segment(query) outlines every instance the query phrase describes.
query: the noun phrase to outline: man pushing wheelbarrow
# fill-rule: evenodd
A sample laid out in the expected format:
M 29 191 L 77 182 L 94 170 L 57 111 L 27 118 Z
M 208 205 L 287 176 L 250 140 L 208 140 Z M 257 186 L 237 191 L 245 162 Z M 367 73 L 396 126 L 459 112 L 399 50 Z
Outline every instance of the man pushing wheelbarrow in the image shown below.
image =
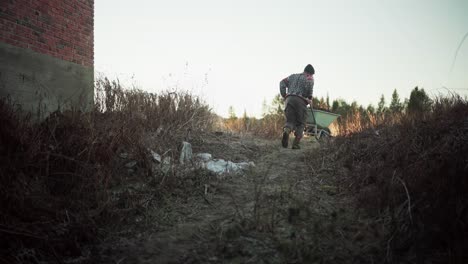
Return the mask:
M 288 147 L 290 133 L 294 131 L 295 138 L 293 142 L 292 149 L 300 149 L 300 141 L 303 136 L 306 121 L 308 112 L 307 105 L 311 104 L 314 82 L 313 76 L 315 71 L 312 65 L 308 64 L 302 73 L 291 75 L 280 82 L 280 93 L 285 101 L 285 109 L 286 123 L 283 129 L 282 144 L 284 148 Z

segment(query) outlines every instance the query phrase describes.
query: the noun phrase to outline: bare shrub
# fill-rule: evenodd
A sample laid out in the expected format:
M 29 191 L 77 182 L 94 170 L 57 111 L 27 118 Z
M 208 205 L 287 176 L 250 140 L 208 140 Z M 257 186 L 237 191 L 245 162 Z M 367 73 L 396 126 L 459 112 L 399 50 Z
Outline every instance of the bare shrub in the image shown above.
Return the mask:
M 402 259 L 420 261 L 429 259 L 435 263 L 466 263 L 468 248 L 468 200 L 466 196 L 468 185 L 466 178 L 468 171 L 467 163 L 468 159 L 468 102 L 460 97 L 455 95 L 448 98 L 437 98 L 430 111 L 400 116 L 378 124 L 378 131 L 358 128 L 361 132 L 337 139 L 336 159 L 350 170 L 350 175 L 342 179 L 345 186 L 357 192 L 361 206 L 365 207 L 374 215 L 390 214 L 392 235 L 388 238 L 388 262 L 398 262 Z
M 139 179 L 144 183 L 153 182 L 152 187 L 160 191 L 159 195 L 170 192 L 177 184 L 161 180 L 155 181 L 155 173 L 150 162 L 148 146 L 160 150 L 172 149 L 172 155 L 177 155 L 177 148 L 183 139 L 199 136 L 203 131 L 210 129 L 213 121 L 211 110 L 202 100 L 186 92 L 153 94 L 137 90 L 126 90 L 117 83 L 102 78 L 96 82 L 96 94 L 94 110 L 88 113 L 74 111 L 56 112 L 40 123 L 32 122 L 28 115 L 22 111 L 20 106 L 7 98 L 0 99 L 0 226 L 0 262 L 13 263 L 38 263 L 42 261 L 54 261 L 60 263 L 67 259 L 83 258 L 88 259 L 97 254 L 89 246 L 98 241 L 104 225 L 110 226 L 126 219 L 126 214 L 141 204 L 128 192 L 122 194 L 128 203 L 113 199 L 111 189 Z M 125 162 L 118 156 L 124 152 L 137 162 L 138 171 L 133 174 L 126 173 Z M 121 210 L 123 206 L 131 210 Z

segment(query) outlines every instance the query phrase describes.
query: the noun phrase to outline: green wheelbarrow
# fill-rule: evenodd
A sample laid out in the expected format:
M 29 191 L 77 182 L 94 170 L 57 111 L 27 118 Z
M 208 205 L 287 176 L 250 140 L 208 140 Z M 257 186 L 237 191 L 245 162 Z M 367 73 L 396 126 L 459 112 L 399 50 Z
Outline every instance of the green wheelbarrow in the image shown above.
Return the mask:
M 307 109 L 308 113 L 306 122 L 305 133 L 308 135 L 314 135 L 318 141 L 321 137 L 330 137 L 331 135 L 330 129 L 328 127 L 341 115 L 321 110 L 312 109 L 312 107 Z

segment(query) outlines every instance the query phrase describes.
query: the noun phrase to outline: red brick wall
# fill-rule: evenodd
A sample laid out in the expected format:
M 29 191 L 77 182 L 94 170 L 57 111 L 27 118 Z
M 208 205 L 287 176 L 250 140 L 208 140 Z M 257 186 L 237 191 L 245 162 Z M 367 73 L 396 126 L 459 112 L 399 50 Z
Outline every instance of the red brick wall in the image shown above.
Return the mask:
M 94 0 L 0 0 L 0 41 L 12 45 L 28 49 L 82 65 L 92 67 L 94 59 L 94 39 L 93 35 L 94 19 Z

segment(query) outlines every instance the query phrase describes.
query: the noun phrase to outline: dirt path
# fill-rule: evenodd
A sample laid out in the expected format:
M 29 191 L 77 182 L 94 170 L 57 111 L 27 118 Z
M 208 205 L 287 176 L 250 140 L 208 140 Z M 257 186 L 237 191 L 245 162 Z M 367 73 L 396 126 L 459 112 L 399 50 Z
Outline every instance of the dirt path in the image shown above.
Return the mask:
M 308 139 L 300 150 L 285 149 L 280 147 L 278 142 L 241 138 L 204 142 L 208 149 L 199 148 L 214 154 L 215 158 L 239 160 L 248 158 L 256 163 L 255 168 L 241 175 L 230 175 L 213 180 L 195 195 L 183 202 L 168 204 L 164 207 L 157 209 L 158 219 L 154 229 L 150 228 L 134 235 L 120 237 L 107 252 L 112 263 L 303 263 L 324 262 L 352 263 L 359 260 L 362 244 L 369 245 L 367 241 L 372 240 L 367 233 L 357 234 L 368 223 L 358 220 L 345 197 L 339 196 L 326 160 L 317 155 L 319 144 Z

